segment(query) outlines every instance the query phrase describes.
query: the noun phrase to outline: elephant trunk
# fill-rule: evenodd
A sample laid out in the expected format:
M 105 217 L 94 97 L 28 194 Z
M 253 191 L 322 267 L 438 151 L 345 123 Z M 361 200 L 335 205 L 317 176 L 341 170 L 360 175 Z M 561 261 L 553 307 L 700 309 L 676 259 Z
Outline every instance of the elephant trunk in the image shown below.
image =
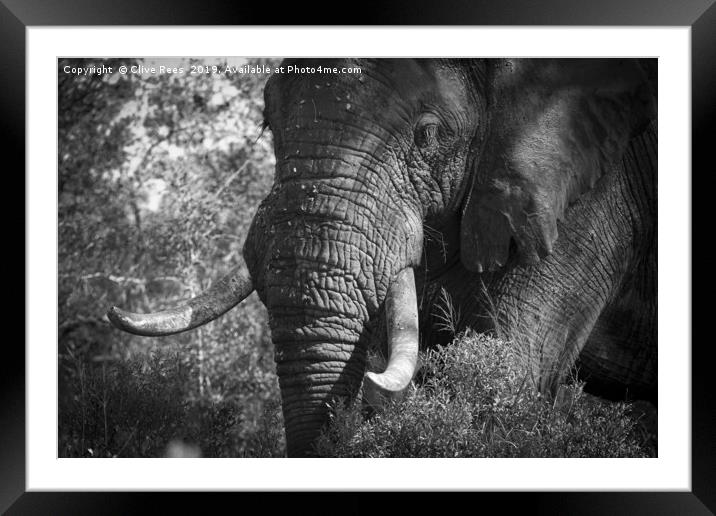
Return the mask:
M 294 268 L 274 268 L 267 279 L 267 299 L 275 358 L 279 380 L 286 433 L 288 457 L 309 456 L 315 451 L 311 448 L 328 418 L 329 405 L 334 399 L 353 400 L 359 391 L 365 367 L 367 346 L 362 342 L 364 325 L 367 319 L 365 309 L 360 302 L 349 299 L 357 297 L 353 288 L 343 275 L 298 266 Z
M 312 456 L 315 452 L 313 446 L 327 420 L 330 404 L 337 400 L 350 400 L 355 398 L 359 390 L 364 370 L 366 358 L 364 348 L 351 341 L 360 339 L 358 334 L 344 331 L 342 337 L 334 336 L 325 338 L 315 342 L 302 340 L 296 335 L 303 332 L 295 331 L 293 342 L 283 341 L 275 343 L 275 356 L 281 392 L 287 444 L 287 453 L 289 457 Z M 278 319 L 276 324 L 285 325 L 285 321 Z
M 365 368 L 367 347 L 363 341 L 364 319 L 354 314 L 332 315 L 325 314 L 306 317 L 306 312 L 296 307 L 286 307 L 282 310 L 272 305 L 272 328 L 277 368 L 281 390 L 289 456 L 304 456 L 313 454 L 312 446 L 326 421 L 330 402 L 336 400 L 353 400 L 360 388 Z M 413 376 L 417 365 L 418 345 L 418 317 L 413 268 L 405 268 L 399 273 L 389 289 L 385 302 L 390 356 L 386 371 L 382 373 L 367 373 L 366 378 L 378 392 L 394 393 L 405 389 Z

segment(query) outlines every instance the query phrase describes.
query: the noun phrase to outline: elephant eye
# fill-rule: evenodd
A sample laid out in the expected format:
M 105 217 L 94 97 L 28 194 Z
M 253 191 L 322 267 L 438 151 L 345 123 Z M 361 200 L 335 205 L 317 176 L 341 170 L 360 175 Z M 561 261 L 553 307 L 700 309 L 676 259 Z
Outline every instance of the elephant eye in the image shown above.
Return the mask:
M 438 134 L 438 124 L 431 122 L 429 123 L 423 124 L 418 127 L 415 133 L 415 142 L 418 147 L 425 148 L 432 146 L 436 143 Z

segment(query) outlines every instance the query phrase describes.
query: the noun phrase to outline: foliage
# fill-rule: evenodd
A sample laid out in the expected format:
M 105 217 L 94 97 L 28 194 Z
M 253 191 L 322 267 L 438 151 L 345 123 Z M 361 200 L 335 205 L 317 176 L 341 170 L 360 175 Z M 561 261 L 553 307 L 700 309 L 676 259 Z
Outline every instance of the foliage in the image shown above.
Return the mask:
M 168 454 L 168 446 L 176 440 L 195 445 L 204 457 L 283 456 L 285 447 L 281 433 L 282 423 L 277 394 L 265 374 L 230 366 L 234 374 L 232 379 L 243 393 L 215 399 L 195 396 L 191 389 L 195 373 L 185 365 L 180 349 L 156 351 L 146 357 L 114 362 L 90 363 L 74 353 L 61 358 L 62 366 L 71 369 L 62 375 L 67 383 L 61 388 L 60 411 L 59 455 L 65 457 L 160 457 Z
M 63 72 L 64 66 L 111 65 L 165 65 L 160 61 L 115 59 L 101 60 L 68 59 L 58 62 L 59 131 L 58 258 L 59 374 L 59 455 L 64 456 L 158 456 L 173 438 L 197 444 L 203 456 L 282 455 L 282 448 L 278 387 L 264 308 L 254 295 L 222 319 L 190 334 L 149 340 L 110 329 L 103 314 L 113 304 L 138 312 L 159 310 L 195 295 L 232 267 L 240 253 L 253 213 L 272 185 L 274 164 L 270 134 L 262 132 L 263 86 L 268 76 L 257 74 L 143 74 L 70 75 Z M 274 60 L 254 59 L 245 64 L 274 64 Z M 188 70 L 195 60 L 174 61 Z
M 317 445 L 319 454 L 331 457 L 643 457 L 653 454 L 636 430 L 636 422 L 627 403 L 613 403 L 588 396 L 578 382 L 561 388 L 556 398 L 541 395 L 531 383 L 521 356 L 506 342 L 489 336 L 469 332 L 459 336 L 452 345 L 428 351 L 421 358 L 423 366 L 410 393 L 402 399 L 387 400 L 385 405 L 368 417 L 360 406 L 334 405 L 330 425 L 324 431 Z

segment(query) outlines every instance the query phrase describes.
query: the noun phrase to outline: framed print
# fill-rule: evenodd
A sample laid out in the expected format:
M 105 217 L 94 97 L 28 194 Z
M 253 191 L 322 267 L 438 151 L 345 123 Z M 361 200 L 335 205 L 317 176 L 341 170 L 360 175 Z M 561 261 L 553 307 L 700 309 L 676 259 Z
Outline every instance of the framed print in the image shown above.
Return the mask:
M 153 27 L 166 11 L 152 4 L 143 20 L 117 7 L 56 12 L 9 3 L 3 9 L 9 138 L 19 150 L 26 127 L 26 349 L 23 373 L 11 374 L 7 418 L 7 509 L 23 513 L 61 502 L 52 491 L 525 491 L 547 509 L 561 490 L 560 507 L 665 513 L 679 506 L 696 513 L 713 510 L 711 400 L 704 398 L 708 349 L 691 342 L 691 164 L 708 138 L 714 8 L 706 2 L 678 11 L 602 9 L 529 8 L 505 24 L 510 9 L 435 12 L 436 26 L 408 26 L 418 21 L 409 10 L 377 22 L 404 26 L 235 26 L 218 12 L 191 6 Z M 83 504 L 80 492 L 63 499 Z

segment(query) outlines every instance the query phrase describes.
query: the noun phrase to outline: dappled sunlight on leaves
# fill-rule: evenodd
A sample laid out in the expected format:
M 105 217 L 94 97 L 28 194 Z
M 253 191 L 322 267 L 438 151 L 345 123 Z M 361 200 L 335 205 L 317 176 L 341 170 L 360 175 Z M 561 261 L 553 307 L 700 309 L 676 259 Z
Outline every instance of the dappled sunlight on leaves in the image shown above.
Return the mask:
M 274 163 L 270 134 L 262 134 L 263 84 L 268 77 L 254 74 L 217 76 L 203 74 L 155 75 L 72 76 L 59 72 L 59 174 L 58 211 L 60 419 L 60 456 L 163 456 L 170 441 L 199 449 L 202 456 L 271 456 L 284 454 L 278 387 L 264 308 L 255 295 L 219 320 L 195 332 L 158 339 L 135 337 L 110 328 L 103 315 L 112 304 L 140 312 L 160 310 L 197 294 L 233 267 L 239 257 L 253 214 L 272 184 Z M 127 60 L 104 60 L 106 65 L 135 64 Z M 61 59 L 60 67 L 81 62 Z

